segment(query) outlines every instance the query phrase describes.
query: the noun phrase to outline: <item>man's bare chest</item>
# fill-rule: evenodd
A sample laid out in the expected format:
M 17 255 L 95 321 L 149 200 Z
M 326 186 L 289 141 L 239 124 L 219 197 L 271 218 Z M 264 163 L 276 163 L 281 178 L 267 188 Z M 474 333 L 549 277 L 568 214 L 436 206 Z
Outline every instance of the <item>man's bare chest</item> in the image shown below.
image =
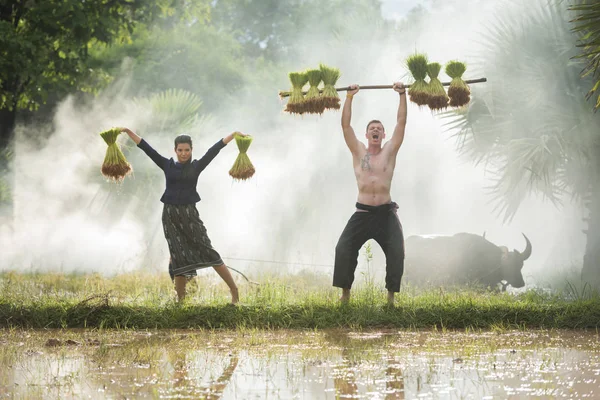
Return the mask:
M 367 175 L 376 174 L 374 175 L 385 174 L 393 167 L 389 165 L 389 161 L 387 157 L 383 154 L 373 155 L 367 152 L 363 156 L 359 158 L 358 165 L 356 165 L 357 173 L 360 173 L 362 175 Z

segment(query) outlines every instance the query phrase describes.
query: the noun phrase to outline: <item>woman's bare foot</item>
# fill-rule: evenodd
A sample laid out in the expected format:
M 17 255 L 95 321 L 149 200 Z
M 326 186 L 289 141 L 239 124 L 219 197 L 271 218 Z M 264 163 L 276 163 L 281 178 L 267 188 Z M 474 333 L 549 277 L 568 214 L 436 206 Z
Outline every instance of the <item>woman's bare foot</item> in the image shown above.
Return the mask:
M 234 281 L 229 270 L 225 264 L 217 266 L 213 266 L 213 268 L 225 282 L 228 286 L 230 290 L 232 297 L 231 304 L 237 304 L 239 301 L 239 295 L 237 286 Z
M 183 276 L 175 276 L 174 279 L 175 288 L 177 293 L 178 298 L 178 302 L 182 302 L 185 298 L 186 294 L 186 291 L 187 277 Z
M 239 301 L 239 295 L 238 288 L 236 287 L 231 289 L 230 290 L 232 298 L 231 303 L 232 304 L 236 305 Z

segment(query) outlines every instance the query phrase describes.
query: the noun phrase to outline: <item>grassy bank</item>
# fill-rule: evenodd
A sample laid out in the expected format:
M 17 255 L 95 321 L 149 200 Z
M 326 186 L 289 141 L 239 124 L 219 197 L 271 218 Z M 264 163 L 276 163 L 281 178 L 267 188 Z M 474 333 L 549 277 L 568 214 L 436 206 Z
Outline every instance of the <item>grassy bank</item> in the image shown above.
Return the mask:
M 506 329 L 511 328 L 559 328 L 576 329 L 600 327 L 600 296 L 589 291 L 578 293 L 546 293 L 539 291 L 529 291 L 519 294 L 500 293 L 474 289 L 449 290 L 441 288 L 422 290 L 406 287 L 398 294 L 395 308 L 385 306 L 385 291 L 368 280 L 353 290 L 353 297 L 349 305 L 340 305 L 337 300 L 340 292 L 330 286 L 330 277 L 311 274 L 257 277 L 260 285 L 240 283 L 241 305 L 229 306 L 226 286 L 206 271 L 189 288 L 189 295 L 185 304 L 177 304 L 170 279 L 162 275 L 136 273 L 119 275 L 109 278 L 94 274 L 21 274 L 12 272 L 0 274 L 0 327 L 49 328 L 74 328 L 85 327 L 143 329 L 150 328 L 277 328 L 300 329 L 352 327 L 438 328 Z

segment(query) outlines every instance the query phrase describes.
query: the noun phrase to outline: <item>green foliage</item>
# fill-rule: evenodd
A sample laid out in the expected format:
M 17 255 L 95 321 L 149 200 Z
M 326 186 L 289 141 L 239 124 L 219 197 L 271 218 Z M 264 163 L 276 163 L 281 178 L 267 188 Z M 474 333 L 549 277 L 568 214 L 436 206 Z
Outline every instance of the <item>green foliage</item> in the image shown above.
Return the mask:
M 585 62 L 585 66 L 582 72 L 582 77 L 591 76 L 594 78 L 593 85 L 586 95 L 588 99 L 595 95 L 596 99 L 594 109 L 600 108 L 600 3 L 596 1 L 589 2 L 580 0 L 580 4 L 570 6 L 569 10 L 577 13 L 577 16 L 571 22 L 575 24 L 574 31 L 581 34 L 580 43 L 576 46 L 582 48 L 581 53 L 573 58 L 581 59 Z
M 134 19 L 147 10 L 142 5 L 143 1 L 128 1 L 124 0 L 108 1 L 83 2 L 76 0 L 47 0 L 43 1 L 14 2 L 12 6 L 0 7 L 0 109 L 36 109 L 46 98 L 50 91 L 67 91 L 74 88 L 94 89 L 84 85 L 84 78 L 92 76 L 99 77 L 85 67 L 84 61 L 88 54 L 88 45 L 94 41 L 107 43 L 117 38 L 125 38 L 134 25 Z
M 163 132 L 167 131 L 171 136 L 174 132 L 183 131 L 189 129 L 198 122 L 198 113 L 203 103 L 198 96 L 193 93 L 180 89 L 171 89 L 161 92 L 155 93 L 147 97 L 134 98 L 133 102 L 140 112 L 151 112 L 150 117 L 143 131 L 151 130 L 151 132 Z
M 486 329 L 502 326 L 506 328 L 597 328 L 600 320 L 600 298 L 598 292 L 587 291 L 584 296 L 573 297 L 571 293 L 550 293 L 533 290 L 517 295 L 487 291 L 434 289 L 418 293 L 406 287 L 397 297 L 397 307 L 388 307 L 385 302 L 385 291 L 372 284 L 354 288 L 350 304 L 340 304 L 338 298 L 339 292 L 330 286 L 324 276 L 311 274 L 282 277 L 258 277 L 261 286 L 240 285 L 241 304 L 238 308 L 227 305 L 228 298 L 227 287 L 222 283 L 216 284 L 205 278 L 199 280 L 197 289 L 190 285 L 188 298 L 183 305 L 176 304 L 172 283 L 167 276 L 153 274 L 146 271 L 106 278 L 96 274 L 24 274 L 12 272 L 0 274 L 0 327 L 49 328 L 67 328 L 86 327 L 149 329 L 162 328 L 287 328 L 297 329 L 350 327 L 354 329 L 371 327 L 420 328 L 465 328 Z
M 106 45 L 129 42 L 136 27 L 159 20 L 164 24 L 180 21 L 203 20 L 209 14 L 208 1 L 164 0 L 153 2 L 142 0 L 103 0 L 91 1 L 69 0 L 46 0 L 42 1 L 17 1 L 10 5 L 0 6 L 0 109 L 20 109 L 35 110 L 48 99 L 49 93 L 65 95 L 76 90 L 95 93 L 110 81 L 112 77 L 100 68 L 92 68 L 88 65 L 90 49 L 101 44 Z
M 254 77 L 247 75 L 265 70 L 263 57 L 275 59 L 281 54 L 296 53 L 293 49 L 299 31 L 313 18 L 314 6 L 318 4 L 323 16 L 312 33 L 321 36 L 353 31 L 347 26 L 347 19 L 357 15 L 370 16 L 381 21 L 379 0 L 359 0 L 326 2 L 290 0 L 282 1 L 255 1 L 227 0 L 212 2 L 208 0 L 163 0 L 152 2 L 141 0 L 101 0 L 92 2 L 49 0 L 42 2 L 23 2 L 14 7 L 0 7 L 0 108 L 34 110 L 47 101 L 58 101 L 65 95 L 78 90 L 92 94 L 96 93 L 125 71 L 131 79 L 125 94 L 140 95 L 174 88 L 187 90 L 201 96 L 208 111 L 214 110 Z M 258 64 L 253 66 L 247 56 Z
M 108 46 L 102 45 L 94 46 L 91 52 L 93 59 L 90 64 L 95 68 L 106 70 L 112 76 L 124 75 L 127 79 L 127 85 L 123 93 L 137 96 L 172 89 L 182 89 L 201 97 L 206 111 L 212 111 L 223 105 L 230 98 L 236 95 L 248 78 L 248 63 L 242 55 L 240 46 L 234 39 L 221 33 L 213 27 L 198 23 L 191 24 L 181 23 L 176 26 L 165 29 L 157 27 L 153 28 L 143 27 L 133 34 L 131 42 Z

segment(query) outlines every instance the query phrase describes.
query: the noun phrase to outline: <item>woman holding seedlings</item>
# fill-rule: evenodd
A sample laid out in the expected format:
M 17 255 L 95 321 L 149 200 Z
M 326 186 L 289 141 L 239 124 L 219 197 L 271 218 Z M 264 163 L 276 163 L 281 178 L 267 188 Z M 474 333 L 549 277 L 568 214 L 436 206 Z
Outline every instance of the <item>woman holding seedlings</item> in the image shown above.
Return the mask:
M 164 203 L 162 218 L 164 233 L 168 244 L 170 255 L 169 272 L 174 282 L 179 301 L 183 300 L 186 294 L 186 282 L 197 274 L 195 270 L 208 267 L 213 267 L 230 289 L 233 305 L 239 300 L 237 287 L 227 267 L 222 260 L 220 255 L 212 246 L 205 227 L 200 217 L 195 204 L 201 199 L 196 190 L 199 175 L 227 144 L 234 139 L 234 135 L 247 136 L 238 132 L 231 134 L 215 143 L 206 153 L 203 157 L 197 160 L 192 160 L 192 138 L 187 135 L 180 135 L 175 138 L 174 145 L 176 160 L 163 157 L 143 139 L 128 128 L 121 128 L 154 162 L 157 166 L 163 170 L 166 178 L 166 188 L 160 200 Z

